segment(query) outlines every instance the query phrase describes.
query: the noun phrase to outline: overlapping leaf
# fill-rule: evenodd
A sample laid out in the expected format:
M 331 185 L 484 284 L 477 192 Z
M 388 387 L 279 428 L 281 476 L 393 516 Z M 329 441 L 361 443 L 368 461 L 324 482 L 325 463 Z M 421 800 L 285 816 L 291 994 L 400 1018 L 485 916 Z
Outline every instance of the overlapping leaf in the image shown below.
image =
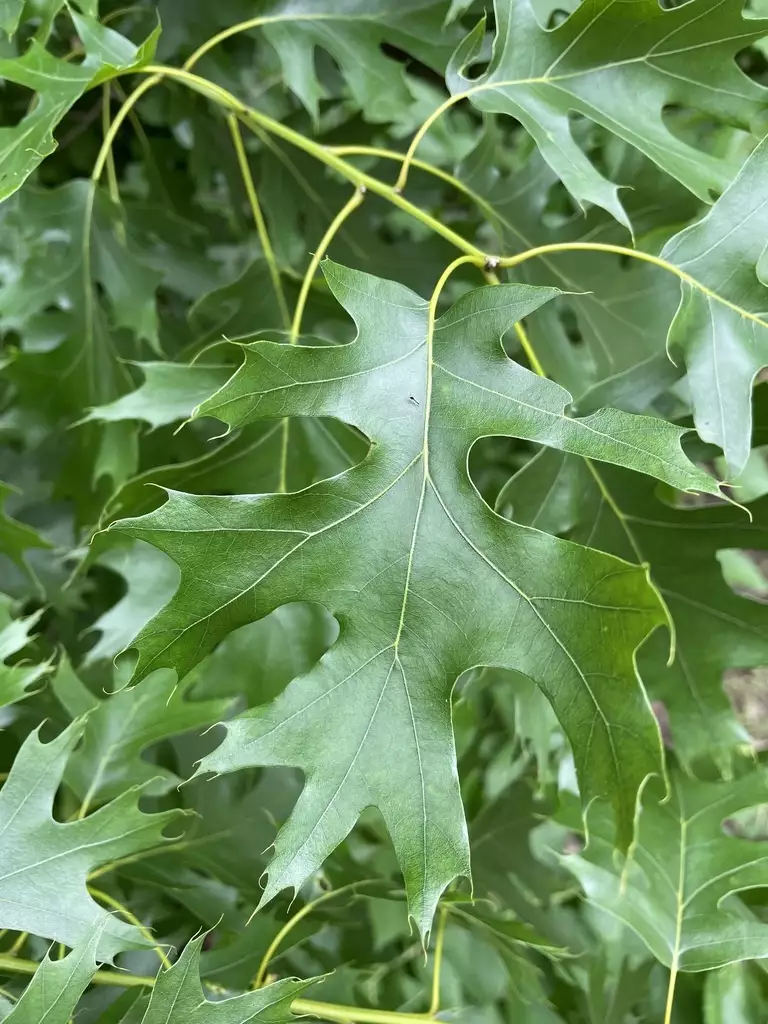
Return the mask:
M 463 818 L 456 780 L 450 717 L 450 692 L 460 672 L 478 663 L 495 664 L 529 674 L 546 692 L 574 744 L 585 800 L 601 794 L 615 803 L 623 843 L 629 838 L 636 791 L 648 773 L 659 768 L 657 731 L 632 665 L 633 651 L 664 615 L 641 569 L 500 520 L 483 505 L 466 476 L 466 452 L 481 434 L 513 434 L 645 470 L 684 487 L 717 488 L 713 481 L 686 461 L 679 446 L 680 431 L 666 423 L 607 410 L 581 421 L 564 416 L 568 393 L 507 360 L 498 340 L 515 322 L 557 293 L 518 284 L 470 292 L 433 326 L 426 303 L 405 288 L 325 262 L 326 280 L 359 327 L 354 344 L 321 350 L 258 341 L 246 347 L 244 366 L 199 412 L 238 426 L 254 418 L 311 413 L 349 421 L 375 442 L 364 463 L 335 480 L 289 495 L 204 498 L 172 492 L 167 505 L 141 519 L 122 521 L 118 528 L 161 547 L 179 564 L 183 579 L 174 599 L 137 637 L 138 677 L 166 665 L 184 674 L 229 631 L 299 597 L 320 602 L 338 618 L 342 637 L 312 673 L 290 686 L 270 708 L 250 713 L 229 726 L 225 744 L 203 762 L 203 770 L 230 771 L 253 763 L 302 766 L 308 781 L 296 810 L 278 838 L 264 899 L 290 885 L 299 886 L 345 836 L 364 807 L 374 803 L 387 823 L 406 879 L 412 915 L 425 933 L 439 894 L 453 877 L 469 872 Z
M 657 959 L 674 970 L 689 971 L 710 970 L 736 961 L 768 957 L 768 926 L 750 913 L 736 896 L 740 891 L 766 885 L 767 844 L 724 834 L 723 820 L 740 811 L 766 801 L 766 777 L 758 770 L 741 778 L 724 783 L 701 783 L 677 774 L 672 777 L 672 800 L 659 802 L 662 793 L 654 785 L 647 795 L 639 821 L 637 842 L 629 865 L 616 864 L 609 827 L 598 809 L 589 818 L 589 844 L 582 854 L 563 857 L 563 864 L 577 876 L 589 898 L 626 923 L 643 939 Z
M 5 1019 L 10 1024 L 68 1024 L 80 998 L 90 983 L 97 968 L 96 958 L 103 926 L 97 926 L 65 957 L 55 960 L 48 954 L 37 969 L 32 979 L 11 1012 Z
M 141 754 L 150 746 L 165 738 L 192 730 L 202 730 L 225 717 L 230 704 L 228 700 L 188 701 L 189 684 L 177 686 L 172 673 L 164 672 L 144 689 L 124 689 L 99 701 L 77 676 L 67 661 L 63 659 L 51 684 L 55 694 L 72 717 L 87 715 L 82 743 L 70 756 L 63 778 L 85 805 L 92 808 L 113 799 L 129 788 L 141 787 L 147 795 L 161 794 L 180 782 L 179 777 L 168 769 L 145 760 Z
M 63 117 L 88 88 L 130 68 L 137 68 L 151 60 L 156 42 L 157 32 L 140 47 L 91 18 L 73 11 L 72 16 L 78 34 L 85 48 L 85 59 L 80 63 L 54 57 L 36 39 L 21 57 L 0 59 L 0 74 L 5 79 L 34 91 L 37 101 L 17 126 L 0 128 L 0 200 L 5 199 L 17 190 L 41 162 L 55 150 L 54 130 Z M 17 7 L 2 15 L 2 27 L 8 32 L 14 32 L 21 10 Z
M 768 106 L 765 90 L 745 76 L 736 65 L 735 54 L 768 32 L 763 20 L 745 19 L 739 4 L 724 4 L 718 0 L 698 0 L 666 10 L 653 0 L 624 5 L 610 0 L 587 0 L 562 24 L 551 30 L 541 29 L 530 0 L 498 0 L 495 4 L 496 38 L 491 63 L 477 79 L 468 78 L 464 70 L 479 57 L 484 35 L 483 23 L 456 49 L 446 79 L 453 94 L 466 93 L 479 109 L 509 114 L 517 119 L 533 137 L 540 151 L 578 202 L 600 205 L 623 223 L 629 223 L 618 196 L 618 188 L 591 162 L 573 136 L 570 118 L 573 113 L 583 114 L 633 145 L 705 201 L 728 185 L 734 169 L 730 161 L 697 149 L 673 133 L 664 121 L 664 110 L 675 104 L 705 112 L 716 120 L 747 129 Z
M 703 439 L 722 447 L 734 477 L 741 472 L 748 456 L 751 431 L 751 388 L 758 371 L 768 363 L 768 289 L 761 278 L 765 273 L 760 264 L 768 236 L 768 190 L 765 183 L 768 172 L 768 137 L 759 144 L 730 187 L 703 219 L 671 238 L 660 255 L 705 287 L 696 287 L 683 280 L 680 306 L 669 332 L 668 347 L 682 350 L 691 390 L 696 428 Z
M 675 750 L 687 767 L 712 757 L 722 769 L 729 771 L 735 750 L 748 740 L 722 688 L 726 669 L 760 667 L 768 662 L 768 638 L 765 607 L 733 592 L 724 579 L 717 553 L 727 548 L 759 551 L 768 547 L 767 502 L 764 498 L 750 506 L 751 519 L 739 508 L 722 504 L 691 508 L 658 499 L 651 481 L 610 466 L 599 467 L 547 450 L 531 461 L 500 495 L 499 508 L 536 527 L 561 534 L 637 562 L 649 563 L 652 578 L 660 589 L 676 627 L 675 662 L 667 667 L 661 644 L 655 639 L 639 657 L 640 671 L 653 697 L 662 700 L 669 716 Z
M 38 611 L 26 616 L 18 618 L 13 616 L 13 601 L 9 596 L 0 593 L 0 706 L 16 702 L 27 696 L 30 688 L 46 676 L 50 670 L 50 662 L 31 664 L 23 660 L 7 665 L 8 660 L 22 651 L 29 641 L 32 630 L 42 615 L 42 611 Z
M 178 961 L 168 970 L 159 974 L 145 1015 L 141 1018 L 141 1024 L 244 1024 L 256 1020 L 269 1024 L 283 1024 L 294 1019 L 290 1004 L 305 988 L 316 980 L 285 979 L 255 991 L 219 1001 L 210 1001 L 205 997 L 200 980 L 200 953 L 205 936 L 200 936 L 187 944 Z
M 181 821 L 184 812 L 172 811 L 149 815 L 137 809 L 142 788 L 134 788 L 85 818 L 64 823 L 53 820 L 52 807 L 68 758 L 83 733 L 85 723 L 81 718 L 50 743 L 41 744 L 37 730 L 29 735 L 16 758 L 11 772 L 0 791 L 0 927 L 28 932 L 74 946 L 88 938 L 93 927 L 104 924 L 97 951 L 100 959 L 110 959 L 121 950 L 146 948 L 148 944 L 135 927 L 123 923 L 95 903 L 86 890 L 86 876 L 98 865 L 161 845 L 165 828 Z

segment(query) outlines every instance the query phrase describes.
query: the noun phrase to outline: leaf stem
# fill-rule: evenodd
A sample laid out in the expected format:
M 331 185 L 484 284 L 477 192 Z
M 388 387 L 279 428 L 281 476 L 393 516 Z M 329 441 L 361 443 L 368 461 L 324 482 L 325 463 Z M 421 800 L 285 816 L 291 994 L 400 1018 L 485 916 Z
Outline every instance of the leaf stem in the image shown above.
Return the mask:
M 227 118 L 242 178 L 261 245 L 267 264 L 283 322 L 287 329 L 290 325 L 290 315 L 281 280 L 280 272 L 259 201 L 242 138 L 237 117 L 230 113 Z
M 363 184 L 356 188 L 353 194 L 341 210 L 336 215 L 323 236 L 311 260 L 303 279 L 292 322 L 289 339 L 291 346 L 298 343 L 303 315 L 310 289 L 319 265 L 333 239 L 349 216 L 360 206 L 365 196 L 366 188 Z
M 440 907 L 436 931 L 436 936 L 430 1005 L 429 1010 L 429 1016 L 433 1017 L 438 1013 L 440 1006 L 440 991 L 441 973 L 447 917 L 447 911 L 445 907 Z
M 768 327 L 767 321 L 724 298 L 673 263 L 641 250 L 612 244 L 587 242 L 569 242 L 565 243 L 553 243 L 532 248 L 511 257 L 506 257 L 498 259 L 498 266 L 510 269 L 532 258 L 558 253 L 573 251 L 589 251 L 604 252 L 634 258 L 651 264 L 672 273 L 685 283 L 699 290 L 705 295 L 733 310 L 745 318 L 755 322 L 764 327 Z
M 378 194 L 423 223 L 467 255 L 475 257 L 479 265 L 486 263 L 487 257 L 479 248 L 403 197 L 398 187 L 394 188 L 359 170 L 326 147 L 268 116 L 243 104 L 233 95 L 218 85 L 184 70 L 160 65 L 147 65 L 136 72 L 150 75 L 127 99 L 118 112 L 105 139 L 95 165 L 92 177 L 97 181 L 102 172 L 109 148 L 122 121 L 142 94 L 163 77 L 179 80 L 233 112 L 247 124 L 254 123 L 310 154 L 355 184 Z M 644 251 L 606 243 L 568 242 L 549 244 L 532 248 L 516 255 L 495 260 L 495 265 L 510 269 L 532 258 L 570 251 L 591 251 L 611 253 L 644 261 L 672 273 L 685 283 L 696 288 L 708 297 L 733 310 L 743 317 L 768 328 L 768 321 L 727 300 L 674 264 Z M 407 153 L 402 167 L 406 170 L 410 160 Z
M 292 1012 L 298 1015 L 307 1014 L 342 1024 L 404 1024 L 422 1024 L 433 1019 L 427 1014 L 417 1014 L 343 1005 L 306 999 L 295 999 L 291 1005 Z M 130 988 L 141 987 L 152 988 L 156 981 L 155 977 L 135 975 L 127 972 L 102 969 L 96 972 L 91 980 L 91 984 Z M 0 972 L 16 973 L 30 976 L 34 975 L 40 965 L 37 961 L 19 959 L 5 954 L 0 954 Z
M 311 1014 L 326 1020 L 337 1021 L 341 1024 L 410 1024 L 422 1024 L 433 1019 L 427 1014 L 417 1014 L 398 1011 L 389 1011 L 377 1009 L 343 1005 L 304 999 L 295 999 L 291 1005 L 291 1010 L 297 1014 Z
M 420 143 L 434 122 L 440 118 L 444 112 L 461 100 L 465 98 L 465 94 L 461 93 L 450 96 L 432 112 L 419 128 L 413 138 L 406 153 L 394 188 L 399 192 L 403 191 L 406 185 L 410 167 L 414 162 L 414 155 Z
M 307 903 L 283 925 L 269 945 L 260 963 L 251 985 L 251 989 L 258 989 L 263 986 L 268 967 L 277 950 L 285 938 L 297 924 L 323 903 L 332 899 L 346 892 L 355 891 L 366 882 L 354 882 L 327 892 Z
M 136 927 L 145 939 L 152 943 L 155 951 L 163 966 L 167 969 L 172 966 L 170 959 L 159 945 L 155 944 L 155 940 L 151 932 L 127 907 L 110 895 L 92 886 L 87 886 L 90 895 L 123 915 L 128 922 Z
M 393 187 L 359 170 L 327 148 L 267 115 L 245 105 L 225 89 L 185 70 L 162 65 L 149 65 L 131 72 L 150 75 L 141 94 L 164 77 L 182 82 L 236 114 L 249 127 L 253 123 L 313 156 L 357 186 L 364 185 L 367 190 L 379 195 L 420 221 L 462 251 L 484 261 L 486 255 L 478 248 L 438 220 L 398 194 Z M 116 116 L 112 126 L 109 143 L 114 139 L 115 127 L 122 122 L 124 105 Z M 100 153 L 94 171 L 100 175 L 106 155 Z M 127 103 L 135 100 L 138 89 L 128 97 Z
M 442 115 L 446 111 L 461 101 L 480 92 L 521 85 L 539 85 L 548 83 L 556 79 L 548 76 L 536 76 L 527 78 L 484 82 L 463 91 L 450 96 L 434 110 L 422 124 L 414 136 L 407 150 L 402 167 L 395 186 L 398 191 L 402 191 L 405 187 L 411 165 L 415 165 L 414 155 L 420 143 L 431 127 Z M 556 78 L 572 77 L 570 75 L 563 75 Z
M 411 161 L 412 166 L 440 179 L 462 193 L 479 207 L 492 222 L 497 216 L 491 203 L 455 176 L 436 165 L 414 157 Z M 377 147 L 358 145 L 340 145 L 326 148 L 331 152 L 339 156 L 369 156 L 384 160 L 404 162 L 407 155 L 403 152 Z
M 109 194 L 112 200 L 116 205 L 120 205 L 120 196 L 113 151 L 110 147 L 106 164 Z M 111 87 L 109 82 L 104 82 L 102 88 L 102 125 L 103 139 L 109 134 L 111 115 L 110 107 L 111 101 Z M 117 237 L 124 245 L 126 240 L 125 225 L 121 220 L 117 225 Z
M 140 98 L 155 85 L 162 81 L 162 74 L 154 73 L 151 77 L 144 80 L 126 97 L 105 134 L 90 177 L 93 182 L 98 182 L 111 153 L 113 143 L 122 124 Z
M 320 262 L 332 240 L 348 217 L 361 203 L 365 193 L 365 186 L 358 186 L 352 196 L 330 224 L 311 260 L 303 279 L 292 322 L 290 327 L 289 342 L 292 346 L 298 343 L 303 315 L 310 288 Z M 287 484 L 290 418 L 284 417 L 281 424 L 282 435 L 281 440 L 278 489 L 278 493 L 287 493 Z
M 108 970 L 99 970 L 91 979 L 91 984 L 127 987 L 153 987 L 155 983 L 155 977 L 134 975 L 128 972 Z M 41 965 L 36 961 L 18 958 L 5 953 L 0 955 L 0 973 L 13 973 L 33 976 Z
M 546 377 L 546 373 L 539 359 L 524 327 L 521 322 L 516 322 L 514 326 L 518 338 L 533 371 L 539 376 Z
M 260 26 L 287 21 L 302 21 L 333 20 L 329 17 L 316 14 L 304 14 L 288 13 L 253 17 L 230 26 L 209 38 L 197 48 L 183 65 L 183 69 L 191 69 L 206 53 L 226 39 L 238 34 Z

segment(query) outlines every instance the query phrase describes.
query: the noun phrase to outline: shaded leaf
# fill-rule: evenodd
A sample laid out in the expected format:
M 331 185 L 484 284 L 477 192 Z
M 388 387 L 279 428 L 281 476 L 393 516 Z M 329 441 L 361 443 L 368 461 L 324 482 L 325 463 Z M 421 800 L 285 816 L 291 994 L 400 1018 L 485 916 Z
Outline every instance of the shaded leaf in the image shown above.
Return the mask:
M 764 773 L 758 770 L 737 780 L 721 783 L 700 783 L 676 773 L 672 779 L 672 798 L 662 803 L 658 785 L 649 787 L 639 819 L 637 840 L 628 865 L 616 864 L 611 835 L 604 816 L 597 808 L 589 816 L 589 844 L 583 853 L 562 858 L 562 863 L 578 878 L 589 898 L 634 929 L 660 961 L 673 970 L 698 971 L 714 969 L 743 959 L 768 957 L 768 925 L 753 916 L 734 894 L 766 884 L 765 864 L 768 857 L 768 844 L 725 835 L 722 822 L 738 811 L 765 801 L 767 791 Z
M 144 689 L 123 689 L 101 700 L 95 697 L 75 674 L 68 662 L 63 658 L 52 681 L 52 688 L 60 702 L 73 717 L 87 713 L 82 743 L 70 756 L 64 776 L 66 782 L 85 805 L 93 807 L 115 798 L 129 788 L 140 786 L 146 795 L 163 794 L 182 780 L 168 769 L 145 760 L 142 756 L 147 747 L 165 738 L 191 730 L 201 730 L 215 724 L 226 715 L 230 701 L 195 701 L 187 699 L 191 679 L 178 686 L 173 673 L 165 672 Z
M 91 629 L 101 634 L 97 642 L 86 654 L 86 664 L 112 659 L 126 647 L 153 615 L 158 612 L 175 591 L 178 584 L 178 571 L 175 565 L 157 549 L 141 542 L 112 549 L 101 554 L 98 561 L 123 577 L 126 588 L 125 594 L 117 603 L 94 622 Z
M 768 198 L 762 185 L 768 172 L 768 136 L 745 163 L 733 183 L 704 218 L 671 238 L 660 255 L 707 288 L 706 292 L 683 281 L 680 306 L 670 328 L 668 344 L 672 350 L 681 349 L 688 372 L 697 431 L 704 440 L 722 447 L 733 477 L 742 471 L 749 453 L 751 430 L 751 389 L 756 374 L 768 361 L 768 289 L 759 277 L 758 264 L 768 237 Z
M 156 361 L 136 364 L 146 379 L 137 389 L 106 405 L 96 407 L 87 414 L 86 421 L 111 422 L 125 420 L 142 420 L 154 428 L 189 418 L 196 407 L 209 397 L 230 378 L 232 370 L 230 366 L 196 362 L 188 365 Z

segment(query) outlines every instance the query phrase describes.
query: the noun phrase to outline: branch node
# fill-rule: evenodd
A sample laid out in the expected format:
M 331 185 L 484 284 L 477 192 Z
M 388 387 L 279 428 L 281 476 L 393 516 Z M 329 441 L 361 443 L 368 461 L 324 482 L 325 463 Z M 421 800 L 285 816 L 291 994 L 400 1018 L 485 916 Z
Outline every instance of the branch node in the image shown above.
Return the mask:
M 485 260 L 484 267 L 484 271 L 488 273 L 495 271 L 499 266 L 500 262 L 500 258 L 495 256 L 488 256 Z

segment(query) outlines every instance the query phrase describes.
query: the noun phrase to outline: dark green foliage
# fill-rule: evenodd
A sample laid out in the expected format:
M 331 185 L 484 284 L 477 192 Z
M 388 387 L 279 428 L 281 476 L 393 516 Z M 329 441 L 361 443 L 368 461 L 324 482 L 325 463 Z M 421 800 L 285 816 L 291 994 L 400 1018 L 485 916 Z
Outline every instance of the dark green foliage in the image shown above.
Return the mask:
M 768 666 L 768 425 L 768 259 L 768 85 L 765 3 L 496 0 L 492 11 L 471 0 L 139 0 L 0 0 L 0 772 L 0 1019 L 17 1024 L 280 1024 L 301 1013 L 344 1024 L 413 1024 L 434 1017 L 534 1024 L 758 1024 L 768 1015 L 764 750 L 728 699 L 735 684 L 758 705 Z

